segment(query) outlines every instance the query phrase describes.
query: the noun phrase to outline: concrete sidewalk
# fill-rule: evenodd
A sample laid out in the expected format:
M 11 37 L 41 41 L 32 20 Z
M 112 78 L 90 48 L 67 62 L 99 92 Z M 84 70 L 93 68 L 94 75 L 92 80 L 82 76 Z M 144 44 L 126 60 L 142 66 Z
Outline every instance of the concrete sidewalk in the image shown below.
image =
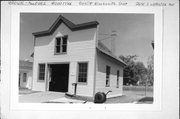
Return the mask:
M 33 91 L 25 89 L 25 90 L 23 89 L 22 91 L 22 88 L 19 94 L 19 102 L 22 103 L 71 103 L 69 104 L 74 103 L 89 103 L 89 102 L 81 100 L 71 99 L 65 97 L 65 93 L 59 92 L 53 92 L 49 91 L 47 92 Z
M 63 98 L 60 98 L 52 100 L 45 102 L 43 103 L 62 103 L 73 104 L 77 103 L 75 104 L 81 103 L 79 104 L 92 103 L 94 102 L 89 102 L 81 100 L 71 99 L 65 97 L 61 97 Z
M 56 99 L 65 97 L 65 93 L 57 92 L 52 92 L 48 91 L 50 92 L 39 92 L 33 93 L 22 95 L 23 94 L 19 95 L 19 102 L 22 103 L 40 103 L 45 102 Z

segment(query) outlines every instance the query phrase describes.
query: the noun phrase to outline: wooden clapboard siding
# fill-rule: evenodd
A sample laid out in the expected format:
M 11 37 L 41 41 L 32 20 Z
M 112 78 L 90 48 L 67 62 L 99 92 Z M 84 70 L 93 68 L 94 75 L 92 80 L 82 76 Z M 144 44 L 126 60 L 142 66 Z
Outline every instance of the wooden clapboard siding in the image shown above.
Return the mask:
M 32 85 L 31 87 L 32 81 L 32 69 L 33 63 L 32 62 L 20 60 L 19 63 L 19 83 L 20 83 L 19 87 L 22 88 L 26 88 L 31 89 Z M 26 81 L 25 83 L 23 80 L 23 74 L 26 73 L 27 74 Z
M 69 63 L 69 83 L 68 90 L 69 94 L 74 92 L 74 88 L 71 83 L 75 83 L 77 78 L 77 63 L 83 61 L 89 62 L 88 67 L 88 81 L 87 85 L 82 85 L 78 84 L 77 89 L 77 94 L 82 95 L 91 96 L 93 95 L 93 91 L 94 71 L 94 61 L 96 49 L 96 44 L 95 46 L 96 40 L 96 33 L 97 29 L 95 28 L 81 30 L 75 31 L 71 31 L 63 22 L 56 30 L 53 34 L 48 36 L 38 37 L 35 40 L 34 54 L 33 77 L 33 90 L 36 90 L 45 91 L 46 84 L 46 81 L 40 82 L 37 81 L 38 75 L 38 64 L 41 63 Z M 59 36 L 63 36 L 64 35 L 68 35 L 67 52 L 66 54 L 54 55 L 55 38 Z
M 113 91 L 107 95 L 109 96 L 107 97 L 112 96 L 122 95 L 123 91 L 122 92 L 123 80 L 123 68 L 120 64 L 116 63 L 110 58 L 109 58 L 101 53 L 99 52 L 97 52 L 97 65 L 96 70 L 97 68 L 96 77 L 96 85 L 95 92 L 105 92 L 105 93 L 109 91 L 109 90 Z M 111 67 L 110 74 L 110 87 L 106 87 L 106 67 L 107 65 Z M 115 87 L 118 85 L 116 85 L 117 81 L 117 71 L 118 69 L 120 73 L 119 80 L 119 88 Z

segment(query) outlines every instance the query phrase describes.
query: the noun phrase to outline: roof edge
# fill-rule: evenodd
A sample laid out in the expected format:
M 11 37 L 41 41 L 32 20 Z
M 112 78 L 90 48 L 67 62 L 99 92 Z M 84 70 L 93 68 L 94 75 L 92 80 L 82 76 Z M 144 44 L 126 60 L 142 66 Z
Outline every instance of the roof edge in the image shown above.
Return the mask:
M 37 32 L 32 33 L 32 35 L 35 35 L 33 36 L 38 37 L 50 35 L 58 28 L 61 23 L 64 23 L 67 27 L 73 31 L 84 30 L 82 29 L 96 28 L 99 23 L 100 22 L 94 21 L 88 22 L 79 24 L 75 24 L 70 21 L 61 15 L 59 15 L 59 16 L 56 20 L 51 26 L 48 30 Z
M 113 56 L 110 54 L 104 51 L 97 47 L 95 48 L 97 49 L 104 54 L 108 56 L 121 63 L 121 65 L 122 63 L 124 67 L 128 65 L 123 61 L 122 60 L 117 58 L 118 57 Z

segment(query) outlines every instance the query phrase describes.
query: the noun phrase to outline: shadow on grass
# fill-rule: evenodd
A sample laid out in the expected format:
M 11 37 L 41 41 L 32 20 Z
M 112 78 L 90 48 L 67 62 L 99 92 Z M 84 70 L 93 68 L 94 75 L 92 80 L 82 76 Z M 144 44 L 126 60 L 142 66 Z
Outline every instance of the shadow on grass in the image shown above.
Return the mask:
M 148 104 L 152 104 L 153 102 L 153 97 L 145 97 L 143 98 L 139 100 L 138 100 L 137 104 L 145 104 L 143 103 Z
M 153 97 L 145 97 L 139 100 L 139 102 L 141 102 L 152 101 L 153 103 Z

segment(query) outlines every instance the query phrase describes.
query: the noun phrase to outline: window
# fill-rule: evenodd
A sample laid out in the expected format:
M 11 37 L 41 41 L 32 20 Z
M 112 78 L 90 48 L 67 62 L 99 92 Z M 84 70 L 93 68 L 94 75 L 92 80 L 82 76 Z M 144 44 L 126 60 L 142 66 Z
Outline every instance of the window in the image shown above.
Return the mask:
M 106 87 L 109 87 L 110 85 L 110 66 L 106 66 Z
M 23 82 L 26 82 L 27 77 L 27 73 L 23 73 Z
M 64 37 L 58 37 L 56 38 L 55 49 L 55 54 L 57 54 L 66 53 L 67 51 L 67 36 L 62 36 Z
M 117 70 L 117 88 L 119 88 L 119 70 Z
M 78 82 L 83 83 L 87 83 L 87 75 L 88 67 L 88 63 L 78 63 Z
M 43 81 L 45 78 L 45 64 L 39 64 L 39 80 Z
M 19 86 L 20 88 L 20 83 L 21 75 L 19 73 Z

